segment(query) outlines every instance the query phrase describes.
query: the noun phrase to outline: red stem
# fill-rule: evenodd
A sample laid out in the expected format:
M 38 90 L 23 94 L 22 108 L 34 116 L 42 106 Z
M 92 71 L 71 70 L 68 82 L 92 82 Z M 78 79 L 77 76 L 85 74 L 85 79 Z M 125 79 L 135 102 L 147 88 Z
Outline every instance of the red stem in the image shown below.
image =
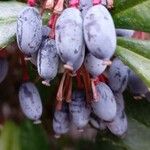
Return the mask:
M 22 72 L 23 74 L 22 79 L 24 82 L 29 81 L 29 76 L 27 67 L 26 62 L 24 59 L 24 57 L 21 53 L 20 55 L 21 64 L 22 68 Z
M 86 95 L 87 104 L 88 103 L 90 103 L 93 98 L 91 86 L 90 77 L 88 72 L 86 71 L 85 66 L 82 66 L 80 69 L 80 73 L 82 77 L 84 84 Z
M 93 80 L 95 85 L 100 84 L 98 83 L 103 82 L 107 84 L 108 82 L 108 78 L 103 74 L 102 74 L 94 79 Z
M 77 77 L 76 75 L 77 84 L 77 88 L 81 90 L 84 89 L 84 86 L 81 79 L 81 76 L 77 70 Z
M 99 96 L 98 95 L 98 94 L 95 83 L 95 79 L 91 79 L 91 84 L 92 88 L 93 96 L 94 101 L 98 101 Z
M 65 100 L 67 96 L 66 96 L 68 91 L 69 85 L 70 80 L 69 82 L 69 77 L 68 73 L 67 73 L 64 85 L 63 92 L 64 98 Z
M 59 111 L 60 110 L 62 109 L 62 101 L 56 101 L 56 105 L 55 109 Z
M 36 0 L 28 0 L 27 3 L 29 6 L 34 7 L 36 4 Z
M 64 7 L 64 0 L 58 0 L 54 8 L 54 11 L 53 12 L 57 14 L 59 14 L 63 11 Z
M 56 22 L 59 16 L 59 15 L 54 13 L 51 17 L 48 24 L 51 29 L 50 36 L 49 34 L 50 38 L 55 39 L 55 30 Z
M 81 0 L 70 0 L 69 5 L 69 7 L 73 7 L 78 8 L 80 1 Z
M 48 24 L 49 27 L 52 28 L 55 16 L 53 13 L 52 16 L 51 16 L 49 21 Z
M 103 82 L 103 78 L 100 76 L 98 77 L 97 77 L 91 80 L 93 81 L 95 85 L 99 84 L 99 82 Z
M 61 81 L 59 85 L 59 86 L 56 98 L 58 102 L 59 101 L 62 101 L 64 97 L 62 96 L 64 96 L 63 93 L 64 84 L 66 77 L 67 72 L 65 71 L 63 74 Z
M 44 4 L 44 9 L 49 9 L 49 10 L 53 9 L 54 5 L 54 0 L 46 0 Z
M 44 3 L 40 12 L 41 16 L 42 16 L 45 10 L 47 9 L 51 11 L 53 10 L 55 5 L 56 5 L 58 0 L 51 0 L 51 2 L 48 2 L 48 0 L 46 0 Z
M 93 0 L 93 5 L 97 5 L 101 3 L 101 0 Z
M 71 102 L 72 92 L 72 76 L 68 74 L 69 78 L 68 81 L 69 79 L 68 83 L 69 81 L 68 88 L 65 90 L 67 90 L 66 101 L 67 102 Z

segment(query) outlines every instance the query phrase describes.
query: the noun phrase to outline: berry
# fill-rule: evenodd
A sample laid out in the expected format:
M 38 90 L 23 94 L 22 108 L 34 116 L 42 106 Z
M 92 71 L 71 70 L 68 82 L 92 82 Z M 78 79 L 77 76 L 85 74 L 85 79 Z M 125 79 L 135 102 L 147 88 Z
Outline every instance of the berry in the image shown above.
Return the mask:
M 104 83 L 99 83 L 96 87 L 97 89 L 98 94 L 99 92 L 99 99 L 96 103 L 95 101 L 93 102 L 92 103 L 93 112 L 101 119 L 105 121 L 111 121 L 115 118 L 117 109 L 116 102 L 113 94 L 110 88 Z
M 107 123 L 107 126 L 110 131 L 115 135 L 120 136 L 122 136 L 127 132 L 128 124 L 126 115 L 124 111 L 123 111 L 119 113 L 117 113 L 117 114 L 113 121 L 109 123 Z
M 83 29 L 84 27 L 84 36 L 86 44 L 90 52 L 96 57 L 100 59 L 110 59 L 114 53 L 116 48 L 116 34 L 113 20 L 110 14 L 106 8 L 104 6 L 100 5 L 95 5 L 89 9 L 84 18 Z
M 128 67 L 124 65 L 120 59 L 116 58 L 115 58 L 112 63 L 112 64 L 109 69 L 108 73 L 108 77 L 109 85 L 113 92 L 117 93 L 121 93 L 126 89 L 128 81 L 128 71 L 129 73 Z
M 129 83 L 128 81 L 129 88 L 131 92 L 135 97 L 135 98 L 139 96 L 141 97 L 145 95 L 148 91 L 148 88 L 147 87 L 141 79 L 131 70 L 129 72 Z
M 37 9 L 36 9 L 32 7 L 26 7 L 20 14 L 18 17 L 17 22 L 17 29 L 16 33 L 17 41 L 19 47 L 22 52 L 28 55 L 29 55 L 37 51 L 42 41 L 42 20 L 40 15 Z
M 122 29 L 116 29 L 116 32 L 117 36 L 126 37 L 131 38 L 133 36 L 134 32 L 134 30 Z
M 84 63 L 87 70 L 92 76 L 93 77 L 95 78 L 96 77 L 103 73 L 107 66 L 103 64 L 103 60 L 99 59 L 95 57 L 90 53 L 86 55 Z
M 37 64 L 38 72 L 41 77 L 45 79 L 45 83 L 44 81 L 43 84 L 49 85 L 49 81 L 53 79 L 54 79 L 54 78 L 57 74 L 59 62 L 59 59 L 57 53 L 55 42 L 53 39 L 47 39 L 43 41 L 38 52 L 37 60 Z
M 90 117 L 91 110 L 88 106 L 87 108 L 85 97 L 85 93 L 82 91 L 74 91 L 73 94 L 71 103 L 69 104 L 69 108 L 72 119 L 73 124 L 74 124 L 80 129 L 81 129 L 85 126 L 86 126 L 89 121 Z
M 61 134 L 64 134 L 68 132 L 70 127 L 70 123 L 69 114 L 68 106 L 65 102 L 62 106 L 62 109 L 60 110 L 55 110 L 53 120 L 53 129 L 56 134 L 55 137 L 58 138 L 59 138 Z
M 78 60 L 78 59 L 81 54 L 82 49 L 83 51 L 83 36 L 82 23 L 82 19 L 81 14 L 79 10 L 75 8 L 68 8 L 64 10 L 58 19 L 56 23 L 56 45 L 58 53 L 61 59 L 65 64 L 64 66 L 66 69 L 73 70 L 73 67 Z
M 42 114 L 42 105 L 40 96 L 38 91 L 34 84 L 30 82 L 27 82 L 22 84 L 19 90 L 19 100 L 23 113 L 30 119 L 35 121 L 35 123 L 38 123 L 40 118 Z

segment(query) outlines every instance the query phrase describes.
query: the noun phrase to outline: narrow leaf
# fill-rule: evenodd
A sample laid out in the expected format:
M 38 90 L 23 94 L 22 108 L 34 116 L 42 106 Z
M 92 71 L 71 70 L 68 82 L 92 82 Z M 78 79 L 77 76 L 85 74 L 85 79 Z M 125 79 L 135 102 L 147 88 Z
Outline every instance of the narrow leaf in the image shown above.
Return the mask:
M 20 143 L 19 139 L 20 141 L 19 137 L 20 131 L 18 127 L 19 126 L 17 126 L 12 122 L 6 122 L 3 129 L 2 128 L 2 132 L 0 138 L 0 150 L 20 150 Z
M 16 22 L 9 24 L 0 24 L 0 49 L 4 48 L 5 47 L 15 40 L 16 25 Z
M 131 38 L 127 38 L 119 37 L 117 43 L 118 45 L 128 49 L 147 58 L 150 59 L 150 41 L 136 40 Z
M 11 43 L 11 42 L 15 40 L 16 24 L 16 22 L 17 16 L 22 9 L 26 6 L 26 4 L 18 2 L 12 1 L 14 2 L 0 2 L 0 12 L 1 10 L 0 17 L 0 49 L 4 48 L 5 47 Z
M 150 32 L 150 0 L 129 0 L 116 0 L 114 9 L 115 8 L 113 12 L 113 16 L 115 24 L 117 28 L 121 28 L 132 29 L 141 31 Z
M 141 76 L 141 78 L 149 88 L 150 86 L 150 60 L 133 52 L 129 50 L 119 46 L 117 46 L 116 53 L 117 56 L 121 58 L 120 59 L 132 69 L 133 69 L 134 72 L 137 73 L 137 76 L 138 74 L 140 78 Z
M 0 12 L 1 10 L 0 17 L 0 24 L 2 24 L 8 22 L 12 22 L 16 21 L 16 19 L 19 11 L 20 12 L 26 5 L 26 4 L 18 2 L 14 2 L 16 1 L 12 2 L 11 1 L 9 2 L 0 2 Z
M 25 122 L 23 122 L 21 126 L 21 132 L 20 136 L 21 150 L 43 150 L 41 149 L 45 150 L 49 150 L 49 146 L 47 138 L 45 135 L 44 131 L 39 125 L 35 125 L 31 122 L 27 121 Z
M 123 138 L 119 138 L 111 134 L 105 133 L 106 134 L 102 134 L 100 131 L 99 134 L 97 137 L 97 140 L 95 144 L 99 146 L 99 148 L 103 149 L 120 150 L 145 150 L 149 149 L 150 143 L 149 144 L 150 133 L 150 129 L 130 116 L 128 118 L 128 129 L 127 133 Z
M 127 107 L 126 108 L 127 116 L 131 116 L 129 117 L 133 118 L 139 122 L 145 125 L 145 126 L 150 128 L 150 116 L 149 118 L 150 110 L 150 102 L 148 100 L 144 99 L 140 100 L 142 101 L 138 101 L 134 99 L 133 98 L 132 92 L 131 94 L 128 89 L 124 95 L 124 97 L 126 104 Z
M 137 121 L 133 119 L 129 118 L 128 121 L 129 119 L 129 127 L 127 136 L 123 139 L 123 143 L 131 150 L 148 150 L 150 146 L 149 140 L 150 138 L 150 129 Z

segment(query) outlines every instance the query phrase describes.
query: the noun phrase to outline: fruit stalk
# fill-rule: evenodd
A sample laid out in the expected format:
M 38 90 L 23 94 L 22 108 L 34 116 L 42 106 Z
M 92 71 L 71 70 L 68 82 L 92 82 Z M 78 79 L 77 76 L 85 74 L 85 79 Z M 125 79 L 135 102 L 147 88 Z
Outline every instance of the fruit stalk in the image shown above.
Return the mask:
M 101 3 L 101 0 L 93 0 L 93 5 L 97 5 Z
M 72 96 L 72 77 L 70 73 L 68 74 L 69 80 L 69 84 L 67 89 L 66 102 L 71 102 Z
M 29 6 L 34 7 L 36 4 L 36 0 L 28 0 L 27 3 Z
M 21 53 L 20 55 L 21 64 L 22 68 L 22 72 L 23 74 L 22 79 L 24 82 L 29 81 L 29 76 L 27 68 L 26 61 L 25 62 L 24 57 Z
M 73 7 L 78 8 L 79 4 L 79 0 L 71 0 L 69 4 L 69 7 Z
M 64 83 L 67 73 L 67 72 L 66 70 L 63 74 L 60 84 L 58 90 L 56 98 L 57 101 L 62 101 L 63 99 L 63 89 Z
M 97 97 L 99 97 L 98 94 L 96 87 L 95 82 L 97 79 L 98 78 L 94 79 L 91 79 L 91 83 L 93 95 L 93 99 L 94 101 L 98 101 L 99 98 Z
M 70 102 L 71 101 L 72 91 L 72 77 L 70 73 L 68 72 L 66 76 L 66 77 L 63 90 L 64 100 L 65 98 L 66 102 Z
M 46 0 L 45 4 L 44 5 L 44 9 L 48 9 L 51 10 L 54 6 L 54 0 Z
M 84 85 L 86 96 L 87 103 L 90 103 L 92 99 L 92 95 L 93 97 L 92 92 L 90 80 L 89 74 L 86 70 L 84 66 L 82 66 L 79 71 L 80 74 L 83 80 L 84 84 Z
M 63 11 L 64 7 L 63 8 L 64 2 L 64 0 L 58 0 L 54 8 L 53 14 L 54 13 L 59 14 Z
M 82 82 L 80 74 L 77 72 L 76 81 L 77 79 L 77 89 L 81 90 L 84 89 L 84 86 Z
M 49 34 L 50 38 L 55 39 L 55 28 L 56 22 L 59 16 L 59 15 L 54 13 L 51 17 L 51 18 L 48 24 L 49 24 L 49 26 L 51 29 L 50 36 Z

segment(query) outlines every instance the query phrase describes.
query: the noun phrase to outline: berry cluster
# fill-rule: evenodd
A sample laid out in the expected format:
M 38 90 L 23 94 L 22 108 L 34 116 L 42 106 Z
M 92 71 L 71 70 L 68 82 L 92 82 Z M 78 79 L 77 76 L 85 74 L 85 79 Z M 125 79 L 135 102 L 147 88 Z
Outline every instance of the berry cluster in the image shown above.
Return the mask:
M 57 75 L 60 64 L 63 64 L 63 75 L 58 90 L 56 98 L 56 109 L 54 113 L 53 124 L 53 128 L 57 135 L 57 137 L 69 131 L 70 123 L 72 123 L 81 131 L 90 122 L 92 126 L 98 129 L 103 129 L 107 128 L 114 134 L 118 136 L 124 135 L 127 130 L 127 118 L 124 109 L 124 100 L 122 95 L 128 84 L 134 94 L 139 97 L 144 94 L 148 93 L 147 87 L 143 84 L 136 87 L 134 83 L 142 82 L 128 67 L 124 65 L 120 59 L 113 57 L 116 47 L 116 33 L 121 36 L 126 36 L 130 37 L 133 35 L 133 31 L 123 30 L 121 29 L 115 30 L 115 26 L 110 13 L 106 7 L 98 0 L 70 0 L 68 7 L 63 10 L 64 0 L 59 0 L 56 2 L 52 0 L 47 0 L 44 4 L 43 9 L 40 14 L 37 9 L 32 7 L 27 7 L 19 14 L 17 22 L 17 29 L 16 34 L 18 46 L 23 54 L 36 66 L 39 76 L 43 79 L 42 84 L 50 87 L 50 81 L 54 79 Z M 30 82 L 26 78 L 25 83 L 22 84 L 19 91 L 19 98 L 22 109 L 26 116 L 38 123 L 42 113 L 42 103 L 38 92 L 35 86 Z M 42 25 L 42 15 L 45 9 L 49 9 L 52 13 L 49 23 L 49 27 Z M 77 78 L 77 85 L 78 89 L 72 92 L 72 78 Z M 107 0 L 105 5 L 109 8 L 113 6 L 113 1 Z M 34 5 L 32 1 L 32 6 Z

